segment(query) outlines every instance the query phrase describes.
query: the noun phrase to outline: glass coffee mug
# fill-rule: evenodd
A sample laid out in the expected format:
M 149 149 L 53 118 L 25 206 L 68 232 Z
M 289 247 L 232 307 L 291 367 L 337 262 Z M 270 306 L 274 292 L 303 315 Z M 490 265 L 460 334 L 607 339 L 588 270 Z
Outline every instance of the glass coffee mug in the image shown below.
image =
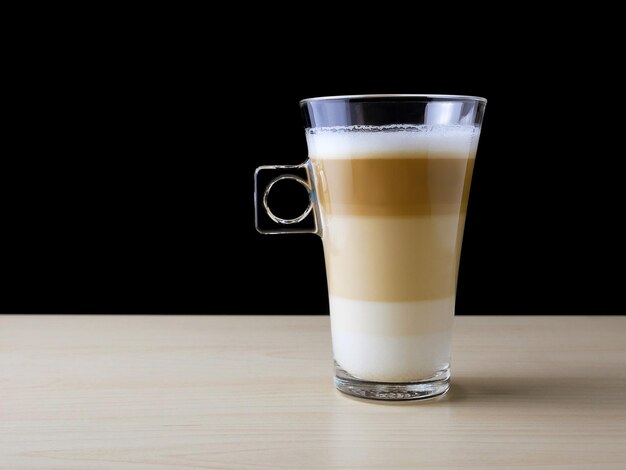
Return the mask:
M 406 400 L 434 397 L 448 391 L 450 378 L 450 349 L 460 251 L 471 178 L 486 100 L 480 97 L 437 95 L 363 95 L 305 99 L 301 102 L 310 159 L 300 165 L 261 166 L 255 173 L 256 227 L 260 233 L 315 233 L 322 237 L 327 273 L 336 387 L 342 392 L 364 398 L 391 400 Z M 273 187 L 285 180 L 293 180 L 303 185 L 309 193 L 309 205 L 299 217 L 286 220 L 273 213 L 267 201 Z M 260 173 L 267 170 L 281 173 L 262 188 L 258 188 Z M 262 229 L 259 223 L 261 206 L 275 225 L 274 229 Z M 297 224 L 308 218 L 312 211 L 313 228 L 298 228 Z M 303 172 L 302 178 L 292 173 Z

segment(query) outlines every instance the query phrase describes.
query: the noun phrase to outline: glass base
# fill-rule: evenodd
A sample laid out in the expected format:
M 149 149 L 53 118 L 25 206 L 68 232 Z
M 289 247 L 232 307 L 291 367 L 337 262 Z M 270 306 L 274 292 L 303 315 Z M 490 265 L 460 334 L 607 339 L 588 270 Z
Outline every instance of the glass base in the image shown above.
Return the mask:
M 335 385 L 338 390 L 344 393 L 354 396 L 367 399 L 384 400 L 415 400 L 433 398 L 442 395 L 448 391 L 450 386 L 450 375 L 449 366 L 437 372 L 434 376 L 429 379 L 411 382 L 374 382 L 359 379 L 349 374 L 335 363 Z

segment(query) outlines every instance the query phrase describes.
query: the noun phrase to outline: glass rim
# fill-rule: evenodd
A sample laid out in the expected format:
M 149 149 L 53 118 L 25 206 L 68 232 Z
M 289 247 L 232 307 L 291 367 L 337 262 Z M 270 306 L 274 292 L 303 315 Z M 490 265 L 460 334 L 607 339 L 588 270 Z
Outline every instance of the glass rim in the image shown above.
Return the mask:
M 360 100 L 388 98 L 393 99 L 418 99 L 426 101 L 449 101 L 453 102 L 458 101 L 473 101 L 487 103 L 487 99 L 483 97 L 467 95 L 432 94 L 358 94 L 356 95 L 347 95 L 327 96 L 307 98 L 300 100 L 300 104 L 303 104 L 311 102 L 339 100 Z

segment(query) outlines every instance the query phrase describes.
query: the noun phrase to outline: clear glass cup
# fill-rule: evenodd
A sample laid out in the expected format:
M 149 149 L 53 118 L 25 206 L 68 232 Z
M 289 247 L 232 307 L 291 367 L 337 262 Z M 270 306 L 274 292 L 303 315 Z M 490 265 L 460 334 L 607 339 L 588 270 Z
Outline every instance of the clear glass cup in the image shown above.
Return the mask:
M 257 231 L 268 234 L 293 233 L 314 233 L 322 237 L 327 272 L 336 386 L 341 392 L 365 398 L 389 400 L 405 400 L 434 397 L 448 391 L 450 378 L 450 348 L 460 251 L 471 179 L 486 100 L 479 97 L 439 95 L 361 95 L 304 99 L 301 104 L 310 159 L 300 165 L 259 166 L 255 174 L 255 202 Z M 309 192 L 309 205 L 298 218 L 284 219 L 274 214 L 268 204 L 268 197 L 273 187 L 286 179 L 300 183 Z M 280 172 L 261 189 L 261 172 Z M 311 226 L 302 228 L 299 224 L 312 218 Z M 262 218 L 266 218 L 274 227 L 264 228 Z

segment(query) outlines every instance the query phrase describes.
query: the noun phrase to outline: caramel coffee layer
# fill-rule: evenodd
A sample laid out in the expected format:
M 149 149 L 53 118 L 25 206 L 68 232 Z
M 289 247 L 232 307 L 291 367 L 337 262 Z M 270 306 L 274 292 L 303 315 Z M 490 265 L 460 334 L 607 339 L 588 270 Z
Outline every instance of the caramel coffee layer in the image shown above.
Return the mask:
M 457 155 L 439 155 L 435 158 L 430 158 L 424 153 L 404 153 L 384 154 L 384 158 L 338 159 L 312 159 L 319 201 L 322 209 L 326 214 L 342 215 L 377 216 L 407 216 L 447 214 L 457 214 L 466 207 L 474 158 L 461 158 Z

